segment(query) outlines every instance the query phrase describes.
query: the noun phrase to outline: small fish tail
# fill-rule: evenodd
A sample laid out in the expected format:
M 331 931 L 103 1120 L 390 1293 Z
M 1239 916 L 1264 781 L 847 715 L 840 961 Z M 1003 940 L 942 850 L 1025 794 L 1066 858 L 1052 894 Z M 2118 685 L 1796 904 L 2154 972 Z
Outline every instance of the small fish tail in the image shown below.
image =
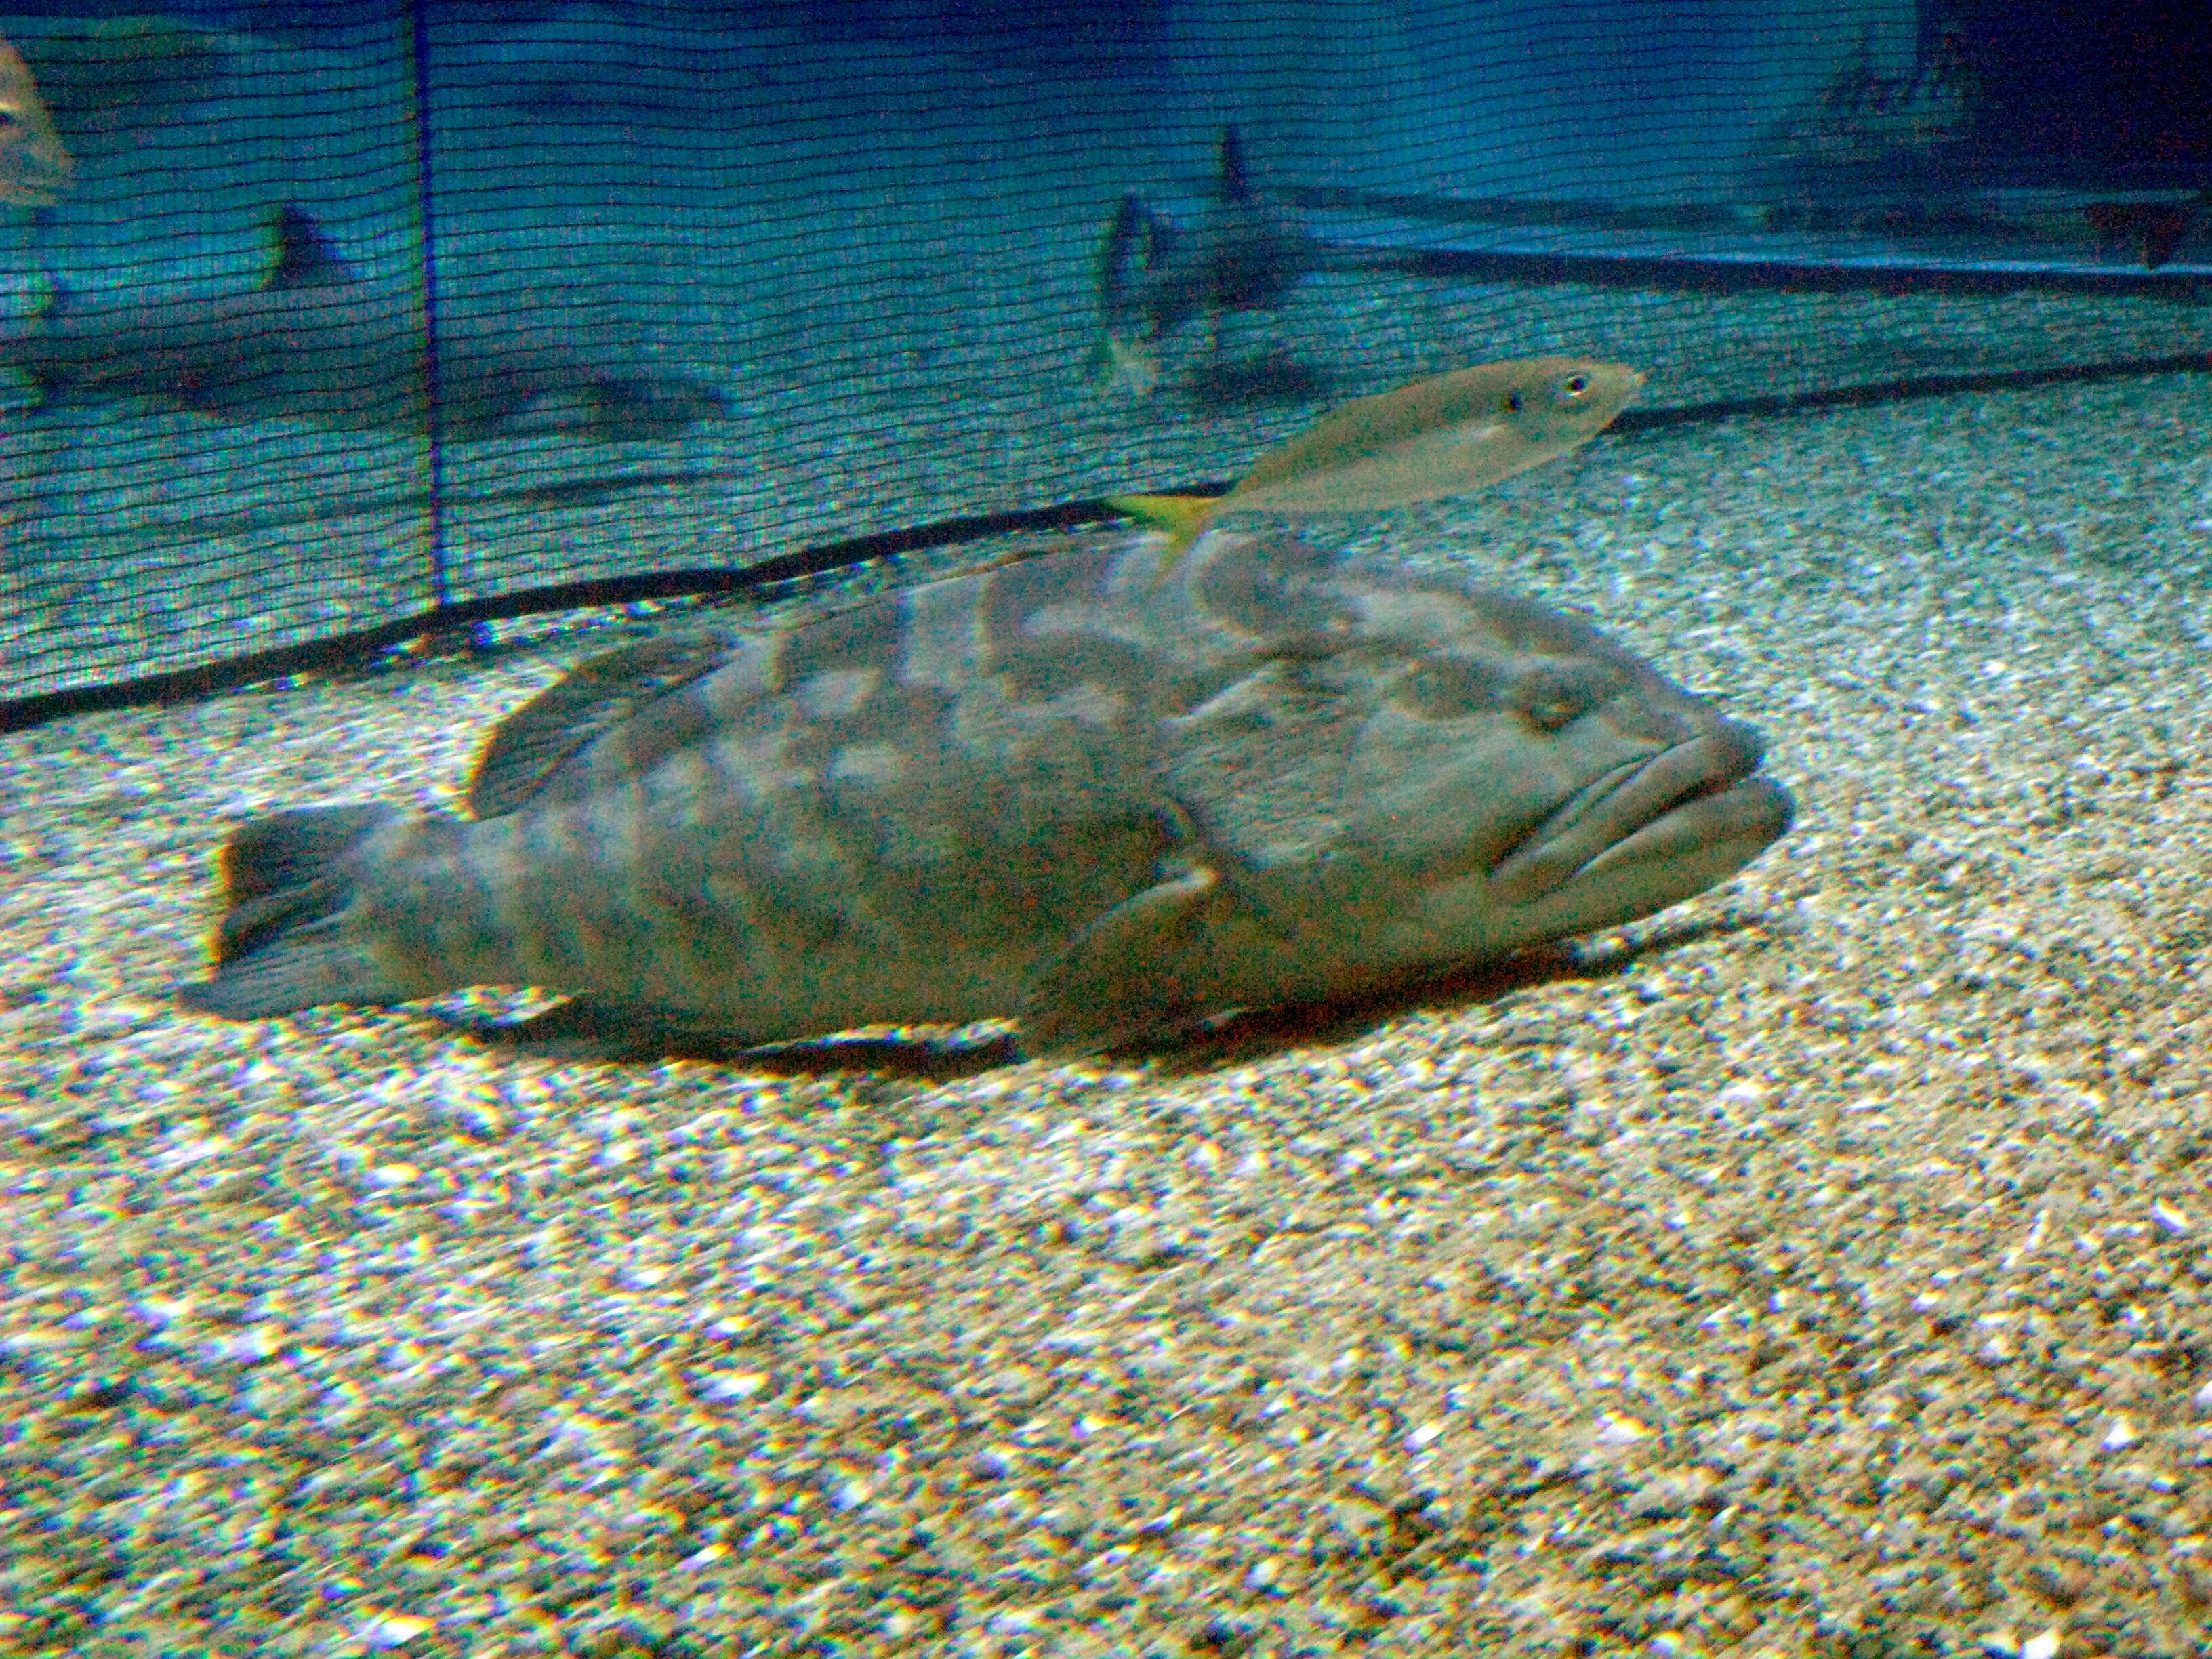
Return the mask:
M 232 836 L 222 853 L 225 909 L 212 940 L 216 968 L 212 980 L 177 988 L 177 1000 L 186 1008 L 232 1018 L 263 1018 L 331 1002 L 374 1004 L 400 1000 L 412 994 L 389 983 L 346 924 L 363 873 L 366 846 L 380 831 L 404 815 L 398 807 L 381 805 L 284 811 L 248 822 Z
M 1219 508 L 1221 498 L 1211 496 L 1129 495 L 1106 497 L 1106 504 L 1116 512 L 1169 532 L 1170 541 L 1161 557 L 1164 575 L 1202 535 Z
M 1158 259 L 1164 232 L 1161 223 L 1139 198 L 1130 194 L 1121 200 L 1101 240 L 1093 270 L 1101 331 L 1088 362 L 1088 374 L 1112 392 L 1139 395 L 1150 392 L 1158 380 L 1158 320 L 1150 315 L 1142 276 Z

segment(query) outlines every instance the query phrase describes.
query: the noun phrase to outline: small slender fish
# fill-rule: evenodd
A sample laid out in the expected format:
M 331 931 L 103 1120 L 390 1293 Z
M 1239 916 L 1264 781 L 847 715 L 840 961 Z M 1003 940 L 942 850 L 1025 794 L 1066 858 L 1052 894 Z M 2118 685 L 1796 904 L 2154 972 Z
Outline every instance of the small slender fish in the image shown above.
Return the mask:
M 1541 357 L 1479 366 L 1413 381 L 1389 392 L 1352 401 L 1263 458 L 1224 496 L 1121 495 L 1106 498 L 1116 510 L 1171 532 L 1163 565 L 1172 565 L 1215 520 L 1226 514 L 1250 510 L 1289 515 L 1372 513 L 1476 491 L 1579 447 L 1611 422 L 1644 383 L 1644 376 L 1625 365 L 1570 357 Z
M 58 192 L 72 184 L 75 162 L 56 129 L 26 63 L 4 36 L 0 36 L 0 202 L 27 206 L 52 206 Z

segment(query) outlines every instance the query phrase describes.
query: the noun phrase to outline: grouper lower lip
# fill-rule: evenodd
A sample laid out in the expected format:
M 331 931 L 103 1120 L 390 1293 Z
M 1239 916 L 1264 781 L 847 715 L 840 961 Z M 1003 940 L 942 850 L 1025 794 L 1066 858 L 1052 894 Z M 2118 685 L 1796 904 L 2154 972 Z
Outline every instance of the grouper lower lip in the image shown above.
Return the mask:
M 1761 848 L 1787 828 L 1795 808 L 1786 790 L 1754 775 L 1763 757 L 1764 744 L 1753 729 L 1731 721 L 1718 731 L 1704 732 L 1594 781 L 1531 830 L 1492 868 L 1490 891 L 1502 904 L 1528 904 L 1581 877 L 1616 871 L 1634 864 L 1684 860 L 1740 840 Z

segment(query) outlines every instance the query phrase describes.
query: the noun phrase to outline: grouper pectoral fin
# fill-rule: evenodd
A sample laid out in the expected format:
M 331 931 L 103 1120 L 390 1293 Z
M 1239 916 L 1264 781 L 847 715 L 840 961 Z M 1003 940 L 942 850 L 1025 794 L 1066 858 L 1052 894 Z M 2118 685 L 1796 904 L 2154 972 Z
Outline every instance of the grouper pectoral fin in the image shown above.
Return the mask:
M 1200 865 L 1137 894 L 1100 915 L 1042 970 L 1029 991 L 1021 1015 L 1024 1050 L 1033 1057 L 1051 1060 L 1074 1058 L 1128 1041 L 1170 1032 L 1200 1005 L 1211 953 L 1205 947 L 1200 930 L 1208 913 L 1231 900 L 1214 868 Z

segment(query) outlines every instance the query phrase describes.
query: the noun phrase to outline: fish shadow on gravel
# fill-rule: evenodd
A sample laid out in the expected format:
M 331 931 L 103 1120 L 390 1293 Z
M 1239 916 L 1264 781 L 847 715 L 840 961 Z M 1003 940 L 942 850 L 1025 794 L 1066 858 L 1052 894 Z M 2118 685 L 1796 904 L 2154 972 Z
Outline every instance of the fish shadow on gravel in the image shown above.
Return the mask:
M 1610 980 L 1649 958 L 1664 956 L 1688 945 L 1745 932 L 1782 931 L 1756 914 L 1730 913 L 1710 918 L 1652 924 L 1593 945 L 1571 940 L 1531 948 L 1504 960 L 1444 973 L 1361 997 L 1235 1015 L 1173 1048 L 1153 1051 L 1160 1070 L 1169 1075 L 1197 1074 L 1256 1060 L 1285 1049 L 1354 1042 L 1389 1021 L 1423 1008 L 1450 1009 L 1496 1002 L 1514 993 L 1554 983 Z
M 859 1034 L 745 1048 L 676 1032 L 653 1037 L 620 1029 L 597 1030 L 582 1002 L 561 1004 L 528 1018 L 499 1023 L 439 1018 L 447 1029 L 509 1057 L 635 1064 L 669 1060 L 691 1060 L 722 1064 L 757 1075 L 798 1076 L 859 1073 L 934 1081 L 955 1080 L 1021 1061 L 1018 1036 L 994 1026 L 925 1028 L 929 1035 L 911 1036 Z
M 1758 915 L 1731 912 L 1711 918 L 1659 923 L 1591 945 L 1571 941 L 1540 947 L 1472 969 L 1456 969 L 1362 997 L 1231 1015 L 1176 1041 L 1110 1050 L 1121 1057 L 1149 1060 L 1161 1076 L 1197 1075 L 1301 1047 L 1353 1042 L 1387 1021 L 1420 1008 L 1487 1003 L 1549 983 L 1609 979 L 1648 959 L 1705 939 L 1770 928 Z M 956 1080 L 1023 1061 L 1018 1035 L 991 1025 L 939 1030 L 930 1036 L 853 1036 L 742 1049 L 675 1040 L 633 1047 L 620 1057 L 633 1061 L 683 1059 L 727 1064 L 757 1074 L 799 1076 L 854 1073 L 933 1081 Z M 606 1054 L 582 1054 L 594 1036 L 563 1004 L 533 1018 L 507 1024 L 455 1023 L 458 1030 L 510 1054 L 607 1059 Z

